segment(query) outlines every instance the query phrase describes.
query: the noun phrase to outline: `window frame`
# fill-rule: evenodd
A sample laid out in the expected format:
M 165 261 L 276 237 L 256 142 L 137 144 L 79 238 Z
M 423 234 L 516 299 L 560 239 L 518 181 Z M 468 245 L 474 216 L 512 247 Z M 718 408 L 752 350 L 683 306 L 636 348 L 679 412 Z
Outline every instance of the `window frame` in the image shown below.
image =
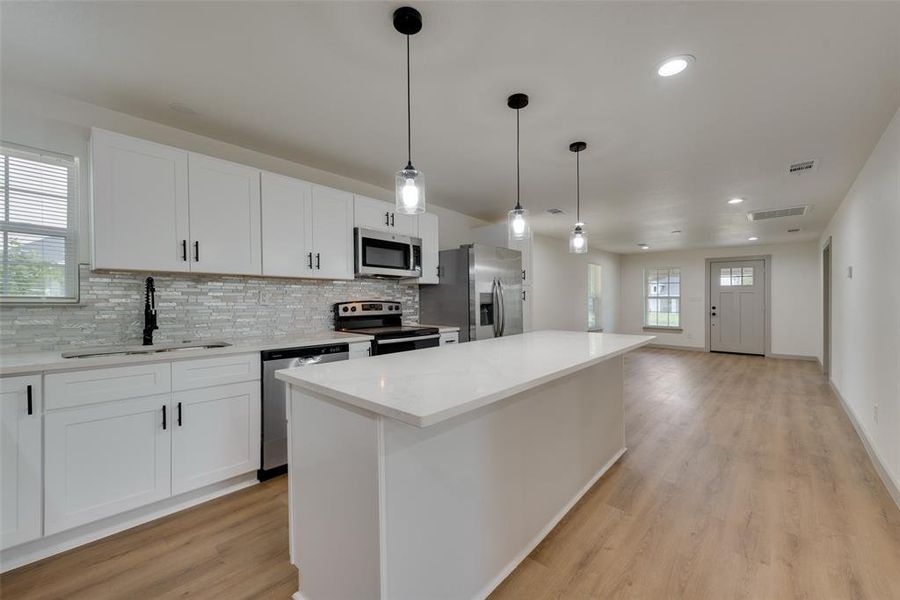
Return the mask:
M 27 306 L 66 305 L 80 304 L 79 223 L 80 162 L 78 157 L 54 152 L 10 142 L 0 139 L 0 154 L 48 164 L 62 166 L 70 170 L 67 184 L 66 229 L 40 225 L 11 222 L 5 219 L 9 217 L 8 206 L 9 197 L 8 162 L 0 163 L 0 168 L 8 170 L 4 175 L 4 186 L 6 190 L 0 198 L 4 219 L 0 219 L 0 263 L 9 260 L 5 249 L 5 236 L 10 233 L 58 237 L 64 238 L 65 256 L 65 276 L 66 296 L 7 296 L 0 289 L 0 306 L 22 305 Z
M 677 266 L 665 267 L 645 267 L 643 271 L 643 278 L 642 282 L 643 320 L 642 328 L 645 330 L 660 330 L 674 332 L 679 332 L 683 331 L 682 316 L 682 297 L 681 293 L 684 283 L 682 268 Z M 668 300 L 677 299 L 678 309 L 675 313 L 669 310 L 668 314 L 678 314 L 678 325 L 663 325 L 649 324 L 648 316 L 649 318 L 648 302 L 651 298 Z M 672 273 L 677 271 L 679 282 L 679 294 L 675 296 L 668 294 L 663 296 L 657 295 L 652 297 L 649 292 L 649 278 L 651 273 L 657 273 L 661 271 L 667 271 L 670 278 Z
M 602 315 L 602 293 L 603 281 L 602 264 L 598 263 L 588 263 L 587 297 L 588 307 L 587 331 L 592 332 L 603 332 Z M 596 268 L 598 279 L 598 285 L 599 295 L 594 296 L 591 284 L 592 278 L 592 269 Z M 591 309 L 591 299 L 596 299 L 594 307 L 593 316 Z M 592 316 L 596 319 L 595 326 L 591 328 L 591 320 Z

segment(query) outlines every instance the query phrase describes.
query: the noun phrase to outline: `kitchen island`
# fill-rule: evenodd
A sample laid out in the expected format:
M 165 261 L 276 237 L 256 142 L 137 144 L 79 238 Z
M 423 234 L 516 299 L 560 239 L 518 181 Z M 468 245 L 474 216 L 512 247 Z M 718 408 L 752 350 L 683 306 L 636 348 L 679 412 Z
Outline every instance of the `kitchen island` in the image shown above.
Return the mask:
M 519 335 L 278 372 L 275 376 L 290 384 L 288 408 L 291 560 L 300 571 L 299 600 L 361 599 L 484 598 L 515 568 L 577 501 L 625 451 L 623 396 L 623 354 L 652 341 L 652 336 L 553 331 L 539 331 Z

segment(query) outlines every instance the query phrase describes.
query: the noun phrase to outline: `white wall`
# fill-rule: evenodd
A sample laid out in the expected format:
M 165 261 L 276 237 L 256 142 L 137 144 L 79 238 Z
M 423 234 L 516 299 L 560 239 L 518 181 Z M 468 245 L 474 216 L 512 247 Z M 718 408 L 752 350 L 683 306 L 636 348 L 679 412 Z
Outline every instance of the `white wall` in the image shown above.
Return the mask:
M 143 119 L 21 84 L 13 84 L 4 79 L 0 99 L 0 140 L 78 157 L 81 167 L 79 256 L 82 263 L 90 260 L 89 219 L 89 185 L 88 176 L 90 127 L 97 127 L 197 152 L 316 183 L 393 202 L 393 191 L 328 172 Z M 467 231 L 472 227 L 486 223 L 433 204 L 429 207 L 440 219 L 440 248 L 452 248 L 468 241 Z M 386 180 L 393 180 L 393 174 L 386 174 Z
M 771 322 L 771 353 L 776 354 L 810 357 L 819 356 L 821 344 L 820 300 L 818 291 L 819 271 L 818 247 L 815 241 L 795 244 L 773 245 L 750 245 L 737 247 L 665 252 L 647 252 L 622 256 L 622 267 L 620 327 L 622 333 L 641 333 L 643 325 L 644 273 L 645 268 L 668 267 L 680 267 L 682 274 L 682 333 L 655 333 L 658 344 L 700 348 L 705 348 L 705 329 L 707 321 L 705 302 L 705 259 L 738 256 L 772 255 Z
M 534 237 L 533 258 L 534 282 L 532 292 L 532 328 L 536 330 L 543 329 L 554 329 L 587 331 L 588 263 L 601 264 L 601 327 L 606 333 L 619 331 L 618 313 L 619 303 L 620 255 L 593 249 L 587 254 L 575 255 L 568 253 L 568 241 L 538 235 Z
M 900 109 L 893 119 L 821 238 L 821 246 L 831 237 L 832 251 L 832 346 L 831 379 L 863 431 L 879 460 L 893 482 L 895 494 L 900 488 Z M 852 278 L 847 277 L 849 267 L 853 268 Z

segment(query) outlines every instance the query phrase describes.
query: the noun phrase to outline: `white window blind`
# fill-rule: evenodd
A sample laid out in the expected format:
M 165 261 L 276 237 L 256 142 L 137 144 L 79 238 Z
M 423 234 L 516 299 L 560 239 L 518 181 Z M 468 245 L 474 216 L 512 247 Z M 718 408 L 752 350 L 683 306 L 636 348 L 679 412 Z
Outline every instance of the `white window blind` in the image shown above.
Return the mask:
M 2 198 L 2 213 L 0 217 L 0 230 L 2 234 L 2 260 L 0 278 L 0 299 L 4 302 L 31 302 L 40 303 L 77 301 L 77 259 L 75 198 L 77 171 L 76 159 L 15 146 L 1 145 L 0 153 L 0 194 Z
M 680 269 L 676 268 L 657 268 L 645 270 L 645 327 L 680 328 L 680 288 L 681 284 Z

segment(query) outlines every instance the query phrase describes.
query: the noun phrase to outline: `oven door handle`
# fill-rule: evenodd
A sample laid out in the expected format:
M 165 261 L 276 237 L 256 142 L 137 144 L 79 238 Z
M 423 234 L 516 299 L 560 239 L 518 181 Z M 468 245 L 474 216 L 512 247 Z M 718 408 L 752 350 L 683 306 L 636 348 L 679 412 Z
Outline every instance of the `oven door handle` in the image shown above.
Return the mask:
M 440 338 L 440 334 L 435 334 L 431 335 L 420 336 L 404 338 L 399 338 L 383 340 L 377 340 L 377 345 L 386 345 L 407 342 L 423 340 L 435 339 Z

